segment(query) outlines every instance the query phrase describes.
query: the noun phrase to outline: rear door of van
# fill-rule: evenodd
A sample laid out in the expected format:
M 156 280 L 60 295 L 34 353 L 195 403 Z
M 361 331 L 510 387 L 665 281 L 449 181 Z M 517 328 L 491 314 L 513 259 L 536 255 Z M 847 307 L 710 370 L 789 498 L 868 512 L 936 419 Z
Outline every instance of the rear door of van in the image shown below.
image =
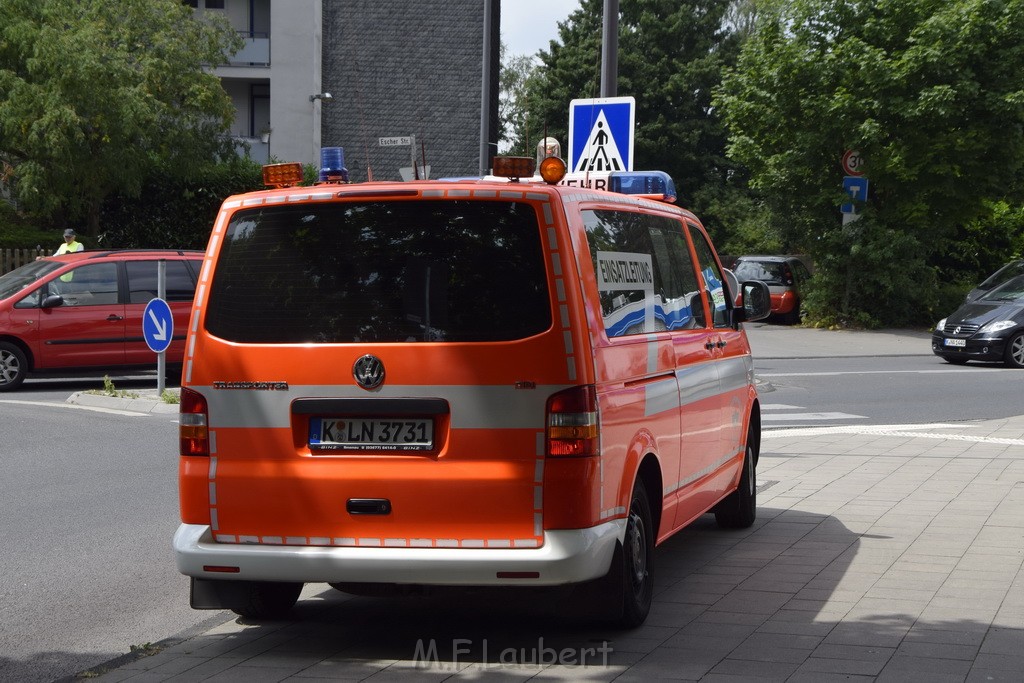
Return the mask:
M 545 406 L 549 395 L 585 380 L 585 340 L 578 336 L 578 290 L 555 192 L 452 183 L 450 189 L 338 190 L 302 195 L 280 193 L 228 204 L 217 223 L 200 280 L 186 354 L 184 386 L 207 399 L 212 461 L 208 472 L 185 473 L 181 488 L 183 522 L 211 524 L 218 542 L 385 547 L 536 547 L 542 543 Z

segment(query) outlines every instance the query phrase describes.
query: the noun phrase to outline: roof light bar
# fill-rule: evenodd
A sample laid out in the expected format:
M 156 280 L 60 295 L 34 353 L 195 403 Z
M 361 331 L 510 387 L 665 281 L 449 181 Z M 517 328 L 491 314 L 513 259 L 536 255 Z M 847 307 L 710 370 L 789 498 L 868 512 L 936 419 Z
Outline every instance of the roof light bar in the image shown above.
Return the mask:
M 618 193 L 656 199 L 668 202 L 674 202 L 677 196 L 673 180 L 667 173 L 660 171 L 647 171 L 643 172 L 613 172 L 609 174 L 609 190 Z

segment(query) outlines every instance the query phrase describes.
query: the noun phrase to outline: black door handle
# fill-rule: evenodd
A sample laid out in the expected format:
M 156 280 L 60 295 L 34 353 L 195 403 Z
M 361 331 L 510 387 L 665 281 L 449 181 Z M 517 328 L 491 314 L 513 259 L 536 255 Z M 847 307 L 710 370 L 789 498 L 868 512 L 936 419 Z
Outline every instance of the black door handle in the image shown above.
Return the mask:
M 116 314 L 112 314 L 108 316 L 106 320 L 111 322 L 118 321 L 122 320 L 124 318 L 122 316 L 114 315 Z

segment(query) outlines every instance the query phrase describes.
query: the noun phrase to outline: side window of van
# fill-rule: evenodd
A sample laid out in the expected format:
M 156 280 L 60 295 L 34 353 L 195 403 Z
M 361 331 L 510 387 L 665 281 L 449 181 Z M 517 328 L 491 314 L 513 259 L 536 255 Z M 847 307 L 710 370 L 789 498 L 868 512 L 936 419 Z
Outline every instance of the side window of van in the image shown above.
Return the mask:
M 723 274 L 714 257 L 714 253 L 702 231 L 692 224 L 687 224 L 692 239 L 699 263 L 699 268 L 706 286 L 709 302 L 712 308 L 713 323 L 716 328 L 729 326 L 727 311 L 727 297 Z
M 689 329 L 704 326 L 703 308 L 699 295 L 700 288 L 680 222 L 667 217 L 648 215 L 631 211 L 587 210 L 582 213 L 597 282 L 606 334 L 611 338 L 666 330 Z

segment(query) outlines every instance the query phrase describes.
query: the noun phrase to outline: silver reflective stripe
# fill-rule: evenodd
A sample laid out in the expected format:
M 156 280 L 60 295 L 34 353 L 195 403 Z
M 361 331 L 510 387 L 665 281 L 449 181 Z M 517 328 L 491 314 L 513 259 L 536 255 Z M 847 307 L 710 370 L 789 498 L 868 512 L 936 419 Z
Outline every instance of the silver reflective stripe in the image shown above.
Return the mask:
M 753 383 L 753 362 L 750 355 L 731 357 L 718 361 L 723 392 L 727 393 L 740 389 Z
M 679 407 L 679 394 L 677 385 L 674 377 L 667 377 L 662 380 L 649 383 L 644 385 L 645 397 L 645 418 L 667 411 L 677 411 Z
M 676 370 L 680 395 L 680 404 L 685 405 L 708 399 L 718 395 L 721 391 L 717 361 L 709 361 L 680 368 Z
M 296 399 L 306 397 L 362 398 L 371 401 L 375 398 L 440 398 L 449 401 L 451 416 L 451 427 L 455 429 L 545 429 L 545 412 L 547 397 L 571 385 L 540 385 L 534 390 L 518 390 L 511 386 L 454 385 L 446 386 L 388 385 L 370 394 L 354 385 L 291 385 L 287 391 L 236 390 L 216 389 L 210 386 L 191 386 L 207 399 L 212 451 L 212 429 L 243 427 L 266 428 L 291 428 L 291 403 Z

